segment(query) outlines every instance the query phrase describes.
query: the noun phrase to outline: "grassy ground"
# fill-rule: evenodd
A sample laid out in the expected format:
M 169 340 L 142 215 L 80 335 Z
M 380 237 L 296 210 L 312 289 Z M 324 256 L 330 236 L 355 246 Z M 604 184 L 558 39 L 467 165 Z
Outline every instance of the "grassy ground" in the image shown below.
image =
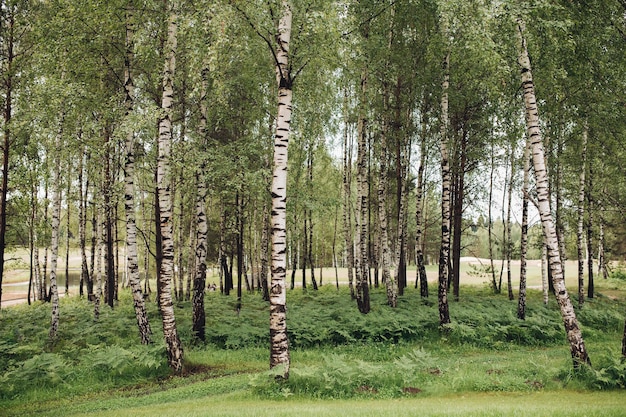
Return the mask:
M 597 280 L 597 296 L 578 313 L 594 368 L 573 372 L 560 316 L 553 300 L 545 307 L 539 290 L 530 290 L 527 321 L 521 322 L 515 318 L 516 301 L 508 301 L 505 294 L 494 296 L 485 284 L 489 279 L 476 273 L 469 263 L 464 266 L 467 283 L 461 289 L 461 301 L 450 303 L 452 326 L 444 334 L 438 330 L 436 296 L 424 301 L 412 287 L 400 301 L 397 310 L 386 307 L 384 288 L 372 291 L 372 312 L 365 316 L 358 313 L 345 286 L 338 292 L 330 284 L 335 271 L 324 271 L 325 286 L 319 292 L 296 290 L 287 292 L 292 365 L 290 381 L 278 385 L 267 371 L 267 305 L 255 294 L 244 294 L 242 312 L 235 311 L 235 299 L 209 292 L 206 301 L 208 343 L 192 344 L 190 327 L 191 306 L 187 301 L 175 304 L 178 328 L 185 350 L 185 375 L 171 377 L 166 366 L 158 311 L 153 301 L 147 304 L 156 343 L 148 347 L 138 346 L 131 297 L 123 290 L 119 304 L 113 311 L 104 306 L 99 322 L 92 321 L 92 304 L 72 296 L 62 300 L 60 338 L 54 346 L 46 342 L 50 313 L 48 304 L 23 305 L 0 310 L 0 416 L 413 416 L 626 416 L 626 365 L 619 361 L 626 303 L 626 280 Z M 538 267 L 534 279 L 539 280 Z

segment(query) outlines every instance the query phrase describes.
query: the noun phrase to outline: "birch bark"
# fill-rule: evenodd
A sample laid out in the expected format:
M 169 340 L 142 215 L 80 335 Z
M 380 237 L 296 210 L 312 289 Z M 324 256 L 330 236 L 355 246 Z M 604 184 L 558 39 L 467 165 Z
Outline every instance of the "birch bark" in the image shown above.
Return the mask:
M 161 114 L 159 118 L 158 156 L 157 167 L 157 188 L 159 208 L 159 220 L 161 235 L 161 260 L 158 291 L 159 303 L 162 318 L 163 330 L 167 351 L 169 365 L 176 372 L 181 372 L 183 364 L 183 349 L 177 331 L 172 298 L 172 284 L 174 277 L 174 258 L 170 167 L 172 136 L 173 79 L 175 70 L 177 39 L 177 16 L 174 2 L 169 2 L 168 7 L 168 33 L 165 48 L 166 57 L 164 66 Z
M 582 168 L 579 177 L 579 188 L 577 214 L 577 247 L 578 269 L 578 305 L 580 309 L 583 306 L 585 297 L 584 272 L 584 214 L 586 174 L 586 159 L 588 132 L 588 128 L 585 123 L 582 134 L 581 155 Z
M 280 379 L 288 379 L 289 373 L 290 359 L 286 319 L 286 269 L 287 265 L 286 216 L 288 147 L 292 109 L 292 80 L 290 71 L 289 50 L 291 38 L 292 14 L 291 6 L 289 0 L 282 0 L 281 4 L 282 10 L 276 33 L 276 61 L 275 70 L 278 89 L 278 103 L 276 125 L 276 131 L 274 137 L 274 152 L 273 175 L 271 189 L 272 202 L 271 219 L 271 238 L 272 242 L 271 257 L 270 314 L 270 339 L 271 343 L 270 358 L 270 369 L 279 367 L 276 377 Z
M 55 141 L 54 173 L 53 206 L 51 229 L 51 241 L 50 294 L 50 300 L 52 305 L 51 318 L 51 324 L 49 334 L 49 338 L 53 343 L 56 341 L 59 324 L 59 318 L 60 314 L 58 289 L 57 282 L 57 268 L 59 244 L 59 232 L 60 220 L 61 198 L 60 161 L 60 157 L 59 152 L 62 140 L 63 124 L 64 115 L 62 115 L 58 132 Z
M 427 124 L 426 120 L 422 119 L 422 133 L 420 149 L 420 164 L 418 170 L 416 189 L 416 263 L 417 267 L 416 288 L 419 280 L 420 293 L 421 297 L 428 297 L 428 285 L 426 271 L 424 262 L 423 245 L 423 228 L 424 221 L 423 217 L 424 197 L 424 175 L 426 160 L 426 142 Z
M 342 222 L 343 226 L 346 255 L 346 260 L 348 276 L 348 282 L 352 299 L 356 298 L 354 287 L 354 277 L 353 271 L 354 263 L 354 241 L 352 231 L 352 220 L 351 213 L 352 207 L 351 203 L 352 187 L 352 141 L 350 140 L 348 114 L 347 89 L 344 94 L 344 120 L 343 143 L 343 161 L 342 178 L 343 182 L 342 203 Z
M 124 204 L 126 219 L 126 240 L 128 281 L 131 288 L 135 313 L 140 337 L 142 344 L 151 344 L 151 331 L 145 306 L 145 302 L 140 284 L 135 207 L 134 163 L 135 131 L 129 126 L 126 138 L 126 151 L 124 169 L 125 189 L 125 199 Z M 134 86 L 131 74 L 131 64 L 133 60 L 134 36 L 134 6 L 133 1 L 129 0 L 126 10 L 126 48 L 124 80 L 126 113 L 127 118 L 132 115 L 134 103 Z
M 440 326 L 442 326 L 450 323 L 450 319 L 447 294 L 448 286 L 450 250 L 450 238 L 451 206 L 450 202 L 451 194 L 451 190 L 450 186 L 451 178 L 448 145 L 449 147 L 448 129 L 449 131 L 448 108 L 449 70 L 449 52 L 444 56 L 443 65 L 443 75 L 441 105 L 440 147 L 441 159 L 442 190 L 441 217 L 442 222 L 441 231 L 441 240 L 439 260 L 438 291 L 438 303 Z
M 368 74 L 367 69 L 363 69 L 361 76 L 361 99 L 359 105 L 359 113 L 357 125 L 358 146 L 357 147 L 357 179 L 358 185 L 357 190 L 358 230 L 357 247 L 358 251 L 357 262 L 356 295 L 357 304 L 360 312 L 366 315 L 370 310 L 369 282 L 368 241 L 368 223 L 369 218 L 368 214 L 368 198 L 369 188 L 367 162 L 367 148 L 366 117 L 365 113 L 367 85 Z
M 524 31 L 524 23 L 520 17 L 517 22 L 519 46 L 519 53 L 518 62 L 521 68 L 521 83 L 523 91 L 527 132 L 531 145 L 531 150 L 537 190 L 537 202 L 542 224 L 545 245 L 546 245 L 555 293 L 562 317 L 569 344 L 574 367 L 584 364 L 590 364 L 590 360 L 588 355 L 574 309 L 565 286 L 561 259 L 556 229 L 550 207 L 548 180 L 545 164 L 543 141 L 539 123 L 539 118 L 531 67 Z
M 524 166 L 522 192 L 522 210 L 520 262 L 520 274 L 519 293 L 517 315 L 520 320 L 525 320 L 526 307 L 527 273 L 527 260 L 528 238 L 528 231 L 529 183 L 530 161 L 530 144 L 527 136 L 523 154 Z

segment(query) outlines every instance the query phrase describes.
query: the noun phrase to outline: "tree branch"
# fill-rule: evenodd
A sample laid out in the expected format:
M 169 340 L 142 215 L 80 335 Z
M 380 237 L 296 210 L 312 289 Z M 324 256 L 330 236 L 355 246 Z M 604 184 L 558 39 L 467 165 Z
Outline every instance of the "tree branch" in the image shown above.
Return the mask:
M 252 29 L 268 46 L 271 52 L 275 62 L 276 67 L 280 70 L 280 66 L 279 64 L 277 55 L 272 43 L 268 37 L 261 33 L 261 32 L 252 21 L 246 12 L 244 11 L 237 5 L 235 0 L 230 0 L 229 2 L 243 17 L 245 21 L 249 24 Z M 273 12 L 271 8 L 268 4 L 270 10 L 270 14 L 273 18 Z M 281 76 L 285 77 L 284 76 L 281 70 Z

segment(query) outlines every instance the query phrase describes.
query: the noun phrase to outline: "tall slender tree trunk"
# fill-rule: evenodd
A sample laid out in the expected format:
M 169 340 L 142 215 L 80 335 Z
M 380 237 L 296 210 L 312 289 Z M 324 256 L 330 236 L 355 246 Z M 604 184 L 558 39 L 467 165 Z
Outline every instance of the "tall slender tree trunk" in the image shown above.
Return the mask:
M 352 222 L 351 218 L 352 210 L 351 200 L 352 158 L 352 142 L 349 130 L 347 93 L 347 89 L 344 95 L 344 120 L 343 143 L 343 161 L 342 178 L 343 182 L 342 197 L 342 218 L 344 237 L 349 288 L 353 301 L 356 297 L 353 280 L 354 254 L 354 241 L 352 231 Z
M 318 284 L 315 275 L 315 267 L 313 253 L 313 247 L 314 227 L 312 209 L 308 208 L 305 215 L 308 215 L 308 234 L 307 239 L 308 243 L 308 247 L 306 251 L 311 271 L 311 282 L 314 290 L 318 290 Z M 307 182 L 311 196 L 313 193 L 313 174 L 314 152 L 315 144 L 311 142 L 309 145 L 307 163 Z M 320 285 L 321 283 L 321 272 L 320 274 Z
M 575 368 L 582 364 L 590 364 L 590 360 L 588 355 L 574 309 L 565 286 L 561 256 L 560 256 L 556 229 L 551 212 L 549 194 L 549 183 L 545 165 L 543 142 L 540 128 L 538 112 L 530 61 L 524 35 L 524 24 L 520 17 L 518 23 L 519 44 L 520 48 L 518 62 L 521 68 L 521 81 L 523 93 L 528 138 L 530 138 L 537 192 L 537 198 L 538 208 L 541 219 L 545 244 L 547 248 L 555 294 L 563 319 L 565 329 L 570 346 L 571 355 Z
M 555 186 L 556 196 L 555 223 L 556 223 L 557 237 L 559 245 L 559 251 L 562 261 L 563 275 L 565 278 L 565 262 L 567 258 L 565 247 L 565 228 L 563 218 L 563 172 L 561 156 L 563 153 L 563 139 L 558 137 L 557 144 L 556 171 L 556 182 Z
M 588 211 L 587 236 L 588 273 L 588 284 L 587 295 L 590 299 L 594 298 L 595 294 L 593 263 L 594 254 L 593 249 L 593 217 L 594 203 L 592 193 L 593 169 L 592 171 L 591 160 L 589 163 L 589 171 L 588 186 L 586 194 L 587 195 Z
M 160 266 L 159 287 L 159 305 L 162 317 L 163 331 L 167 349 L 168 363 L 173 370 L 178 373 L 182 371 L 183 361 L 183 350 L 177 331 L 172 298 L 172 284 L 174 277 L 174 259 L 170 168 L 172 137 L 172 112 L 174 92 L 173 87 L 177 42 L 177 15 L 175 2 L 171 1 L 168 5 L 168 11 L 167 40 L 164 52 L 166 56 L 163 75 L 163 83 L 161 113 L 159 120 L 158 156 L 157 169 L 157 186 L 159 206 L 159 219 L 161 235 L 162 261 Z
M 207 219 L 205 207 L 206 189 L 204 178 L 201 176 L 203 170 L 201 167 L 196 175 L 197 192 L 196 197 L 196 225 L 195 229 L 197 230 L 195 252 L 196 256 L 195 263 L 196 267 L 194 280 L 193 295 L 192 327 L 195 337 L 203 341 L 205 340 L 205 319 L 204 300 L 206 281 L 207 234 L 208 230 Z
M 126 220 L 126 259 L 128 279 L 131 289 L 139 333 L 142 344 L 151 344 L 151 332 L 140 281 L 135 208 L 134 162 L 135 134 L 134 129 L 130 128 L 126 135 L 126 151 L 124 167 L 125 192 L 124 205 Z M 132 77 L 131 66 L 134 58 L 133 54 L 134 44 L 134 0 L 129 0 L 126 9 L 126 48 L 124 82 L 125 92 L 126 118 L 132 115 L 134 104 L 134 85 Z
M 495 158 L 494 145 L 492 142 L 491 147 L 491 164 L 490 175 L 489 192 L 488 215 L 488 243 L 490 263 L 491 274 L 492 280 L 492 286 L 494 293 L 499 294 L 500 292 L 496 278 L 495 266 L 494 262 L 493 243 L 493 230 L 492 212 L 493 192 L 493 188 L 495 165 Z
M 415 243 L 416 257 L 416 268 L 417 272 L 416 283 L 416 289 L 419 282 L 420 293 L 421 297 L 428 297 L 428 284 L 425 266 L 423 249 L 424 243 L 423 228 L 425 223 L 423 218 L 424 204 L 424 174 L 426 162 L 426 145 L 427 121 L 424 115 L 424 111 L 422 111 L 422 130 L 420 150 L 420 164 L 418 170 L 416 189 L 416 239 Z
M 597 246 L 598 246 L 597 252 L 598 266 L 597 272 L 598 276 L 602 276 L 604 279 L 608 279 L 608 272 L 606 268 L 604 256 L 605 256 L 604 251 L 604 229 L 602 216 L 598 221 L 598 242 Z
M 406 265 L 407 240 L 406 236 L 408 215 L 407 217 L 408 193 L 408 167 L 410 163 L 410 147 L 402 144 L 403 140 L 398 136 L 397 154 L 396 152 L 397 164 L 396 175 L 398 188 L 397 193 L 398 219 L 397 225 L 395 259 L 396 270 L 395 277 L 396 284 L 398 288 L 398 295 L 403 296 L 407 284 L 406 275 Z M 395 122 L 399 126 L 401 122 L 398 115 Z
M 387 131 L 386 122 L 384 121 L 384 126 L 381 138 L 379 162 L 380 168 L 377 191 L 378 201 L 378 227 L 379 247 L 380 253 L 379 257 L 382 268 L 382 282 L 386 285 L 387 302 L 390 307 L 397 307 L 397 301 L 398 291 L 396 278 L 392 279 L 390 272 L 390 268 L 391 264 L 388 232 L 387 193 L 388 178 L 387 174 L 388 170 L 388 154 Z
M 452 240 L 451 260 L 452 268 L 448 280 L 452 282 L 453 297 L 455 301 L 459 301 L 460 281 L 460 264 L 463 222 L 463 214 L 464 210 L 463 206 L 465 197 L 465 176 L 467 161 L 467 154 L 468 134 L 465 129 L 461 129 L 460 145 L 458 147 L 458 161 L 454 164 L 456 168 L 452 176 L 452 212 L 451 224 Z
M 547 256 L 547 247 L 543 243 L 541 253 L 541 267 L 542 283 L 543 305 L 547 305 L 549 301 L 549 290 L 547 264 L 548 263 Z
M 6 59 L 3 65 L 6 69 L 6 78 L 4 81 L 4 107 L 3 111 L 4 121 L 2 152 L 3 159 L 2 164 L 2 180 L 0 192 L 0 301 L 2 297 L 2 283 L 4 275 L 5 251 L 6 243 L 7 221 L 7 198 L 9 191 L 8 182 L 10 163 L 9 163 L 11 143 L 11 126 L 13 99 L 13 81 L 14 73 L 13 69 L 15 57 L 14 44 L 14 27 L 15 23 L 11 6 L 8 10 L 2 10 L 2 15 L 7 11 L 6 20 L 6 34 L 3 42 L 6 49 Z M 3 1 L 2 8 L 4 9 L 5 5 Z
M 588 128 L 586 123 L 585 123 L 582 134 L 581 153 L 582 165 L 579 177 L 579 189 L 577 213 L 577 247 L 578 269 L 578 304 L 579 308 L 583 307 L 585 296 L 584 273 L 584 237 L 583 233 L 584 229 L 584 214 L 586 174 L 586 156 L 587 150 Z
M 520 274 L 519 293 L 517 315 L 520 320 L 525 320 L 526 310 L 527 275 L 527 261 L 528 239 L 528 219 L 529 197 L 529 185 L 530 163 L 530 144 L 527 136 L 523 154 L 523 162 L 524 166 L 522 192 L 522 213 L 520 255 Z
M 272 201 L 271 219 L 272 241 L 270 299 L 270 368 L 277 370 L 276 378 L 288 380 L 289 374 L 290 359 L 286 317 L 286 269 L 287 265 L 286 216 L 288 148 L 292 109 L 292 79 L 290 71 L 289 52 L 291 38 L 292 12 L 290 2 L 286 0 L 281 0 L 282 8 L 276 34 L 276 63 L 275 70 L 278 89 L 278 104 L 274 145 L 274 154 L 273 173 L 271 189 Z
M 71 182 L 68 178 L 66 192 L 66 198 L 67 202 L 66 207 L 66 232 L 65 263 L 65 290 L 64 295 L 69 297 L 69 284 L 70 280 L 69 273 L 69 260 L 70 242 L 71 210 L 70 198 L 71 186 Z M 72 176 L 71 175 L 70 161 L 68 159 L 68 176 Z
M 38 278 L 38 254 L 35 249 L 36 249 L 38 244 L 37 239 L 37 224 L 38 220 L 37 213 L 38 209 L 37 192 L 37 185 L 34 179 L 36 174 L 34 167 L 29 173 L 31 186 L 30 201 L 31 207 L 29 227 L 29 242 L 30 264 L 29 275 L 28 300 L 28 304 L 31 305 L 31 292 L 32 290 L 33 300 L 36 300 L 38 291 L 37 291 L 39 283 Z M 32 288 L 34 283 L 35 288 Z
M 367 138 L 366 99 L 368 76 L 367 69 L 363 69 L 361 75 L 361 96 L 359 106 L 359 113 L 357 125 L 358 146 L 357 155 L 357 174 L 358 188 L 357 186 L 358 227 L 357 250 L 358 248 L 357 264 L 356 295 L 357 304 L 360 312 L 366 315 L 370 310 L 369 281 L 369 255 L 368 251 L 369 215 L 369 210 L 368 195 L 369 195 Z
M 441 138 L 440 148 L 441 158 L 442 192 L 441 214 L 442 228 L 439 261 L 438 288 L 438 299 L 439 319 L 440 327 L 450 323 L 450 319 L 448 303 L 448 286 L 450 250 L 450 222 L 451 214 L 450 203 L 451 191 L 450 187 L 451 175 L 448 149 L 449 143 L 448 95 L 449 83 L 449 53 L 446 54 L 443 61 L 443 75 L 441 105 L 441 124 L 440 128 Z
M 79 295 L 82 299 L 84 295 L 84 285 L 89 279 L 89 273 L 86 250 L 86 204 L 87 198 L 86 187 L 84 183 L 85 155 L 84 147 L 81 151 L 78 171 L 79 193 L 79 218 L 78 222 L 79 228 L 79 242 L 81 257 L 81 272 L 79 284 Z
M 111 170 L 111 156 L 113 143 L 111 140 L 111 133 L 109 127 L 104 127 L 105 155 L 104 187 L 103 191 L 104 203 L 104 231 L 105 253 L 106 281 L 106 291 L 105 302 L 107 302 L 110 308 L 114 307 L 116 281 L 115 276 L 114 240 L 113 231 L 113 200 L 112 196 L 113 188 L 113 176 Z
M 58 289 L 57 282 L 57 268 L 59 244 L 59 234 L 61 201 L 61 177 L 60 156 L 65 114 L 63 110 L 59 122 L 59 130 L 56 136 L 54 153 L 54 172 L 53 176 L 54 180 L 53 197 L 53 209 L 51 227 L 51 257 L 50 280 L 50 300 L 52 305 L 51 318 L 51 324 L 49 334 L 49 338 L 51 342 L 55 343 L 57 339 L 57 334 L 59 326 L 59 318 L 60 314 Z
M 263 207 L 263 214 L 261 242 L 260 256 L 261 258 L 261 267 L 260 278 L 263 296 L 264 301 L 269 301 L 268 273 L 269 265 L 269 245 L 270 231 L 269 233 L 270 225 L 270 213 L 269 208 L 264 202 Z
M 96 222 L 95 233 L 97 234 L 95 238 L 94 257 L 94 271 L 92 275 L 95 277 L 94 288 L 94 319 L 95 321 L 99 320 L 100 312 L 100 306 L 103 293 L 102 288 L 102 235 L 101 233 L 102 229 L 101 224 L 99 227 L 100 219 L 99 213 L 95 215 Z M 97 203 L 93 206 L 96 207 Z
M 515 161 L 515 152 L 513 144 L 511 144 L 511 152 L 510 159 L 511 169 L 508 186 L 507 216 L 506 223 L 506 239 L 504 243 L 505 247 L 505 253 L 507 265 L 507 281 L 508 297 L 510 301 L 514 299 L 512 284 L 512 270 L 511 266 L 512 250 L 512 242 L 511 229 L 512 223 L 511 219 L 512 199 L 514 181 Z

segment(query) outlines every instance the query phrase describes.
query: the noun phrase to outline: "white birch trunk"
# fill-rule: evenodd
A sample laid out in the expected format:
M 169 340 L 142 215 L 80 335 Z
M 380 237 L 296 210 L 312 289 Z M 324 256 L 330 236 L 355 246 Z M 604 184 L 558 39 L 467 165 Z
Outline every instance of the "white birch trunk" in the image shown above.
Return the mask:
M 170 164 L 171 156 L 172 134 L 173 83 L 177 43 L 177 15 L 174 6 L 171 2 L 168 6 L 168 34 L 165 49 L 166 60 L 164 65 L 161 115 L 159 119 L 159 128 L 157 174 L 157 186 L 159 205 L 162 257 L 159 280 L 159 305 L 161 312 L 164 336 L 166 344 L 169 365 L 176 372 L 181 372 L 183 364 L 183 349 L 177 331 L 172 298 L 172 284 L 174 277 L 174 260 Z
M 527 260 L 528 238 L 528 226 L 529 188 L 530 158 L 530 144 L 527 136 L 523 154 L 524 162 L 524 166 L 522 192 L 522 199 L 523 197 L 522 208 L 521 241 L 520 272 L 519 294 L 517 315 L 519 319 L 524 320 L 525 318 L 525 313 L 527 285 Z
M 344 121 L 343 144 L 343 163 L 342 178 L 343 182 L 342 209 L 342 221 L 344 233 L 344 237 L 348 278 L 348 282 L 352 299 L 356 298 L 353 279 L 354 253 L 354 241 L 352 231 L 351 209 L 352 211 L 351 200 L 352 156 L 352 141 L 350 141 L 348 116 L 347 91 L 344 95 Z
M 203 341 L 205 340 L 205 321 L 204 300 L 206 284 L 206 277 L 207 237 L 208 229 L 205 202 L 207 192 L 204 175 L 205 163 L 202 161 L 196 171 L 196 220 L 190 229 L 195 230 L 195 258 L 192 263 L 196 266 L 193 270 L 194 277 L 193 284 L 192 313 L 192 327 L 195 337 Z M 199 137 L 204 150 L 206 142 L 207 108 L 206 99 L 208 84 L 208 69 L 204 68 L 202 72 L 202 77 L 200 111 L 201 115 L 199 129 Z M 190 262 L 189 274 L 191 275 L 192 271 Z
M 512 282 L 511 259 L 512 255 L 511 218 L 511 212 L 514 178 L 515 152 L 513 144 L 511 146 L 511 154 L 510 159 L 511 169 L 508 186 L 506 230 L 505 248 L 507 268 L 507 287 L 509 300 L 513 300 L 514 296 L 512 286 Z
M 92 257 L 95 270 L 91 275 L 95 277 L 94 298 L 94 319 L 95 321 L 99 320 L 101 299 L 103 294 L 102 285 L 102 260 L 101 229 L 98 225 L 100 224 L 99 214 L 95 214 L 94 230 L 93 228 L 95 242 L 93 249 L 94 257 Z
M 424 261 L 423 247 L 424 243 L 424 237 L 423 228 L 425 223 L 423 218 L 424 204 L 424 174 L 426 162 L 426 145 L 427 123 L 423 117 L 422 122 L 422 133 L 420 149 L 420 164 L 418 170 L 416 189 L 416 245 L 415 249 L 416 253 L 416 289 L 419 281 L 420 293 L 421 297 L 428 297 L 428 284 Z
M 579 189 L 577 213 L 577 247 L 578 269 L 578 304 L 581 309 L 583 305 L 585 297 L 584 272 L 584 215 L 586 172 L 586 160 L 588 133 L 588 128 L 586 122 L 582 134 L 581 153 L 582 165 L 579 177 Z
M 272 242 L 271 257 L 270 314 L 270 368 L 277 371 L 276 377 L 280 379 L 288 379 L 289 375 L 290 359 L 286 319 L 286 270 L 287 266 L 286 215 L 288 148 L 292 109 L 292 81 L 290 72 L 289 51 L 291 36 L 292 13 L 290 4 L 288 0 L 281 0 L 282 12 L 278 24 L 276 38 L 277 43 L 275 72 L 278 89 L 278 104 L 276 124 L 276 131 L 274 137 L 274 152 L 273 175 L 271 189 L 272 200 L 271 221 L 271 238 Z
M 60 127 L 55 141 L 54 176 L 54 185 L 52 201 L 53 206 L 51 228 L 51 257 L 50 261 L 51 265 L 50 270 L 50 300 L 52 305 L 51 320 L 49 335 L 50 340 L 54 343 L 56 341 L 59 324 L 59 318 L 60 314 L 58 289 L 57 282 L 57 268 L 59 244 L 59 232 L 60 220 L 61 198 L 60 161 L 60 156 L 59 156 L 62 137 L 62 128 L 64 116 L 62 115 L 60 123 Z
M 131 288 L 137 324 L 142 344 L 151 344 L 151 332 L 140 282 L 135 208 L 134 158 L 135 131 L 129 126 L 126 138 L 126 156 L 124 168 L 125 190 L 125 198 L 124 205 L 126 217 L 126 260 L 128 281 Z M 132 0 L 130 0 L 126 12 L 126 41 L 125 82 L 124 86 L 126 94 L 125 101 L 127 118 L 132 115 L 134 100 L 134 86 L 131 74 L 131 64 L 133 59 L 134 17 Z
M 587 353 L 581 331 L 570 299 L 564 281 L 562 264 L 556 230 L 552 216 L 550 205 L 548 176 L 546 171 L 542 136 L 539 123 L 538 111 L 531 69 L 531 65 L 524 35 L 524 25 L 521 19 L 518 19 L 518 31 L 520 48 L 518 62 L 521 68 L 521 82 L 525 107 L 527 134 L 530 140 L 536 183 L 538 208 L 541 219 L 545 243 L 547 250 L 555 293 L 560 309 L 570 347 L 571 354 L 575 368 L 581 364 L 591 364 Z
M 387 302 L 391 307 L 397 307 L 397 301 L 398 291 L 396 279 L 392 279 L 390 271 L 391 264 L 389 242 L 388 232 L 387 195 L 387 185 L 388 179 L 387 174 L 388 162 L 386 131 L 386 126 L 381 136 L 380 170 L 377 189 L 378 201 L 378 213 L 380 260 L 382 268 L 382 282 L 386 284 Z
M 366 98 L 368 74 L 367 69 L 363 69 L 361 77 L 361 99 L 359 105 L 359 113 L 357 125 L 358 146 L 357 155 L 357 213 L 358 221 L 357 248 L 358 252 L 357 263 L 356 298 L 360 313 L 367 314 L 370 310 L 369 283 L 368 238 L 368 197 L 369 189 L 367 163 L 367 147 L 366 118 L 365 114 L 366 110 Z
M 439 261 L 438 290 L 438 304 L 440 323 L 440 327 L 450 323 L 447 292 L 448 286 L 450 247 L 451 200 L 451 177 L 448 146 L 449 146 L 448 131 L 448 100 L 449 78 L 449 53 L 447 53 L 443 62 L 443 75 L 441 105 L 440 147 L 441 159 L 442 190 L 441 215 L 442 224 L 441 229 L 441 241 Z

